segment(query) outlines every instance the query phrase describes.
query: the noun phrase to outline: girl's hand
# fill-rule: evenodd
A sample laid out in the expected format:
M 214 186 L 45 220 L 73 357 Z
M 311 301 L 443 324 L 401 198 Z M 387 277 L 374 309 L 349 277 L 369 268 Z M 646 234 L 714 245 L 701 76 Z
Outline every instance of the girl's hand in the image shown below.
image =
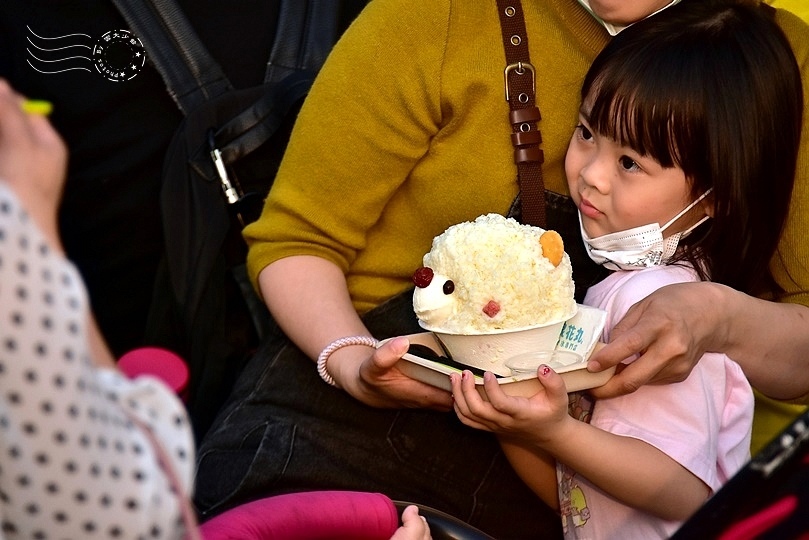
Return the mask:
M 398 369 L 398 363 L 409 348 L 409 342 L 404 336 L 389 341 L 376 349 L 361 347 L 351 347 L 335 352 L 334 357 L 344 350 L 348 353 L 362 354 L 355 359 L 341 358 L 339 363 L 340 375 L 332 373 L 336 380 L 340 381 L 341 386 L 357 399 L 370 406 L 392 408 L 426 408 L 448 412 L 452 406 L 452 398 L 448 392 L 409 377 Z M 330 359 L 329 364 L 330 369 L 333 364 Z
M 454 374 L 450 376 L 455 404 L 454 408 L 461 421 L 468 426 L 496 433 L 500 436 L 534 442 L 545 440 L 554 433 L 561 424 L 570 420 L 568 413 L 568 398 L 563 379 L 546 365 L 540 365 L 537 371 L 537 377 L 542 387 L 538 393 L 530 397 L 507 396 L 493 374 L 488 372 L 484 374 L 485 399 L 478 391 L 471 372 L 465 370 L 461 376 Z

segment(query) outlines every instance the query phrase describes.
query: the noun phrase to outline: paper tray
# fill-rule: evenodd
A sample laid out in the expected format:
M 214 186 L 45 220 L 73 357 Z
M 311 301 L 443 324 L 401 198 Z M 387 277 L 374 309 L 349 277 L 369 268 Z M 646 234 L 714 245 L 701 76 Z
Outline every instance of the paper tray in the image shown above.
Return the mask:
M 606 383 L 615 371 L 614 367 L 598 373 L 591 373 L 586 370 L 587 359 L 596 350 L 602 346 L 598 341 L 604 327 L 606 316 L 605 311 L 587 306 L 579 305 L 578 313 L 566 322 L 556 348 L 560 352 L 574 352 L 580 356 L 580 361 L 574 363 L 549 361 L 545 362 L 563 377 L 568 393 L 595 387 Z M 409 377 L 445 390 L 451 390 L 448 374 L 462 372 L 458 368 L 412 354 L 408 353 L 403 356 L 398 368 Z M 535 372 L 497 378 L 499 383 L 507 394 L 527 397 L 535 394 L 542 389 Z M 431 332 L 406 335 L 412 344 L 419 344 L 428 347 L 438 355 L 443 355 L 443 349 L 437 337 Z M 475 375 L 476 384 L 482 386 L 483 378 Z
M 402 358 L 398 366 L 401 371 L 412 378 L 451 392 L 451 387 L 448 375 L 452 373 L 461 373 L 460 369 L 411 354 L 406 353 Z M 564 366 L 552 366 L 563 377 L 568 392 L 578 391 L 602 385 L 614 374 L 614 367 L 598 373 L 591 373 L 586 370 L 586 357 L 580 363 Z M 496 379 L 507 395 L 529 397 L 539 392 L 542 388 L 535 374 L 526 373 L 514 376 L 501 377 Z M 438 354 L 442 354 L 442 349 L 434 334 L 426 332 L 406 336 L 412 344 L 420 344 L 428 347 Z M 483 386 L 483 377 L 475 376 L 476 385 Z

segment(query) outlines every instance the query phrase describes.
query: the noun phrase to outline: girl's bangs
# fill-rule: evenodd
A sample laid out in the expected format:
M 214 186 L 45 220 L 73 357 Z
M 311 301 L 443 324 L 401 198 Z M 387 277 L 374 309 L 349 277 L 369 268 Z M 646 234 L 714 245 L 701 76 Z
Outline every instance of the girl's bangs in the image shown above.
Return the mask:
M 682 112 L 689 107 L 664 90 L 665 84 L 644 82 L 655 79 L 651 77 L 635 77 L 631 72 L 623 71 L 619 73 L 606 73 L 593 82 L 584 101 L 586 115 L 591 128 L 601 135 L 609 138 L 624 146 L 631 147 L 642 155 L 652 157 L 664 167 L 682 166 L 679 150 L 681 141 L 687 141 L 682 132 L 688 131 L 687 114 Z

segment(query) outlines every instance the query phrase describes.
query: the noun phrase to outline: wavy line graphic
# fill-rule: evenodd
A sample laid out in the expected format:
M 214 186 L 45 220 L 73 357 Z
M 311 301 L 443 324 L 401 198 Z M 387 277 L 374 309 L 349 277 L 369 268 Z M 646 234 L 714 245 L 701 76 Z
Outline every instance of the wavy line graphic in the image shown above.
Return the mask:
M 93 61 L 91 55 L 95 39 L 86 34 L 73 34 L 51 37 L 39 36 L 27 25 L 28 34 L 27 39 L 30 46 L 27 50 L 28 54 L 27 62 L 36 71 L 46 74 L 53 74 L 76 70 L 93 71 Z
M 146 52 L 140 40 L 127 30 L 114 30 L 107 32 L 97 39 L 87 34 L 77 33 L 55 36 L 44 36 L 37 33 L 27 26 L 28 33 L 27 62 L 35 71 L 45 74 L 55 74 L 79 70 L 97 73 L 110 81 L 119 82 L 130 80 L 138 74 L 146 63 Z

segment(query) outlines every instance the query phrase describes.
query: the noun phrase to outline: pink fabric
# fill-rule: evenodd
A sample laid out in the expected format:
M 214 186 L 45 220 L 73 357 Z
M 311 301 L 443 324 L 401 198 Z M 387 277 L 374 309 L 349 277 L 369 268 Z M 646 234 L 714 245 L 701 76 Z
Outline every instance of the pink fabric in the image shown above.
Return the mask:
M 181 397 L 186 389 L 189 377 L 189 371 L 183 359 L 173 352 L 158 347 L 143 347 L 127 352 L 116 362 L 120 370 L 131 379 L 144 374 L 155 376 L 160 379 L 176 392 Z
M 614 434 L 641 440 L 664 453 L 706 484 L 711 490 L 716 491 L 750 459 L 750 435 L 753 413 L 753 393 L 739 365 L 719 353 L 705 353 L 686 380 L 676 384 L 643 386 L 631 394 L 615 398 L 596 401 L 591 420 L 592 425 Z M 675 521 L 667 521 L 621 503 L 595 486 L 586 478 L 559 467 L 560 499 L 564 514 L 565 538 L 641 540 L 670 537 L 682 523 Z M 608 314 L 603 341 L 608 342 L 613 328 L 633 304 L 665 285 L 695 281 L 697 276 L 691 268 L 678 265 L 663 265 L 638 270 L 614 272 L 588 290 L 583 304 L 605 309 Z
M 217 516 L 201 525 L 202 538 L 206 540 L 315 540 L 319 539 L 342 540 L 388 540 L 398 527 L 399 522 L 396 507 L 388 497 L 379 493 L 344 491 L 314 491 L 273 496 L 244 504 Z

